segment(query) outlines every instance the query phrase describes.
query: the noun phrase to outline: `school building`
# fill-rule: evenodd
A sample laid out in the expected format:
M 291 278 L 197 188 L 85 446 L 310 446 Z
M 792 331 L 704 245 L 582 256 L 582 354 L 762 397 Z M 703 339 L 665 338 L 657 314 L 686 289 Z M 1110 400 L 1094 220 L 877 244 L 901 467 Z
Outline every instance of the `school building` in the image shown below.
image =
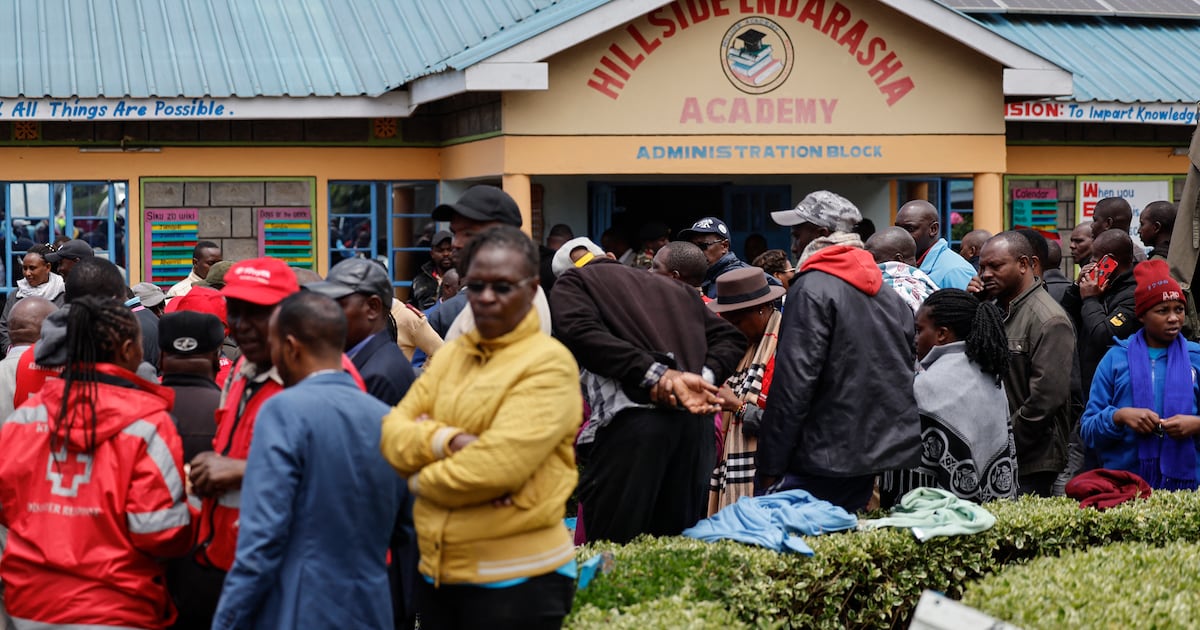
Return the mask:
M 945 236 L 955 239 L 972 226 L 996 231 L 1015 225 L 1067 231 L 1104 195 L 1130 196 L 1135 206 L 1178 195 L 1197 110 L 1200 16 L 1115 9 L 1111 0 L 1075 13 L 1011 8 L 999 0 L 529 0 L 519 2 L 364 0 L 213 0 L 185 3 L 83 1 L 74 5 L 16 0 L 0 32 L 0 201 L 3 205 L 4 289 L 14 286 L 23 248 L 64 235 L 83 238 L 139 279 L 169 284 L 188 273 L 191 247 L 200 239 L 218 242 L 229 260 L 269 254 L 321 272 L 348 255 L 385 260 L 402 295 L 422 258 L 433 206 L 480 182 L 500 185 L 518 200 L 534 238 L 558 222 L 596 239 L 609 227 L 631 234 L 656 219 L 678 231 L 701 216 L 721 216 L 732 228 L 734 252 L 752 232 L 786 250 L 788 232 L 770 223 L 768 211 L 790 207 L 811 190 L 831 189 L 853 200 L 877 226 L 888 225 L 902 202 L 926 197 L 942 211 Z

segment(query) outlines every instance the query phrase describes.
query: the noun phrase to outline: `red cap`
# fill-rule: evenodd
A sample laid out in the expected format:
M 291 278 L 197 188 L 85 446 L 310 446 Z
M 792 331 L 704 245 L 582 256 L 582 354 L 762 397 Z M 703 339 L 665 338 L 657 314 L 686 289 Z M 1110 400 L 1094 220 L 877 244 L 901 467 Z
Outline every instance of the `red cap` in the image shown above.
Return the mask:
M 169 302 L 166 312 L 191 311 L 211 314 L 216 316 L 228 329 L 225 298 L 217 290 L 207 287 L 193 286 L 186 295 L 175 298 Z
M 1135 313 L 1139 317 L 1152 308 L 1163 302 L 1170 301 L 1185 302 L 1180 285 L 1170 277 L 1168 264 L 1160 259 L 1152 259 L 1137 264 L 1134 268 L 1134 274 L 1137 285 L 1135 292 Z
M 227 298 L 238 299 L 255 304 L 267 306 L 276 305 L 284 299 L 300 290 L 295 274 L 285 262 L 273 258 L 265 257 L 246 260 L 234 264 L 225 275 L 225 285 L 220 292 Z

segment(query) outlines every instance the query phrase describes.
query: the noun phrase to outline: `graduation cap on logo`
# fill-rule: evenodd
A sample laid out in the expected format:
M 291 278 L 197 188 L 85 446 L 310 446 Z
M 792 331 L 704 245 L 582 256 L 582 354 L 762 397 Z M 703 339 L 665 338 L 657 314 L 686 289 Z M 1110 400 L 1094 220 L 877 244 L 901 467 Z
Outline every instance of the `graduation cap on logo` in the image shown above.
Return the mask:
M 748 52 L 756 52 L 762 49 L 762 41 L 766 34 L 762 32 L 752 28 L 736 36 L 736 38 L 742 41 L 744 45 L 744 50 Z

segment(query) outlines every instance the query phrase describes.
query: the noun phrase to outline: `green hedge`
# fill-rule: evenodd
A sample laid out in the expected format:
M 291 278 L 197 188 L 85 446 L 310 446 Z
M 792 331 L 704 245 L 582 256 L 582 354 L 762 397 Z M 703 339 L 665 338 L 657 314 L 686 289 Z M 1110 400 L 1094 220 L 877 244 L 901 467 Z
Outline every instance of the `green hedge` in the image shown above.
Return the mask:
M 1058 558 L 1040 558 L 1027 564 L 1012 566 L 968 586 L 963 598 L 965 603 L 1028 630 L 1071 628 L 1174 628 L 1195 627 L 1200 619 L 1200 593 L 1194 587 L 1200 580 L 1200 546 L 1194 543 L 1177 543 L 1156 547 L 1143 543 L 1120 543 L 1109 546 L 1067 553 Z
M 642 538 L 628 545 L 596 544 L 580 549 L 581 561 L 603 550 L 613 551 L 617 563 L 613 573 L 597 577 L 587 589 L 578 593 L 568 626 L 579 628 L 603 627 L 635 615 L 643 627 L 678 627 L 680 604 L 716 603 L 703 608 L 707 612 L 726 611 L 748 626 L 784 626 L 812 628 L 872 627 L 905 627 L 922 591 L 928 588 L 958 599 L 967 583 L 1014 563 L 1122 541 L 1143 542 L 1157 546 L 1176 541 L 1200 542 L 1200 496 L 1192 492 L 1162 493 L 1103 512 L 1081 510 L 1073 500 L 1027 498 L 989 503 L 987 507 L 997 518 L 997 525 L 985 533 L 918 543 L 908 531 L 888 529 L 805 538 L 816 556 L 786 555 L 729 542 L 710 544 L 683 538 Z M 687 622 L 703 628 L 705 620 L 696 616 Z M 714 619 L 711 627 L 730 626 L 724 619 Z

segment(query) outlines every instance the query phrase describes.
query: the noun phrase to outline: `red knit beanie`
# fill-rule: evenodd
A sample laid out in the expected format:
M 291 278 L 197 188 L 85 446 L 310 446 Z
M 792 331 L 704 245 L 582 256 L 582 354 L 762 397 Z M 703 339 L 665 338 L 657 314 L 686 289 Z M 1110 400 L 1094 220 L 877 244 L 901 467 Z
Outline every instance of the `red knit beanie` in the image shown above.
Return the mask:
M 1170 277 L 1168 264 L 1160 259 L 1151 259 L 1138 264 L 1133 268 L 1137 286 L 1135 292 L 1135 314 L 1140 317 L 1149 310 L 1162 302 L 1171 301 L 1184 302 L 1184 297 L 1179 284 Z

